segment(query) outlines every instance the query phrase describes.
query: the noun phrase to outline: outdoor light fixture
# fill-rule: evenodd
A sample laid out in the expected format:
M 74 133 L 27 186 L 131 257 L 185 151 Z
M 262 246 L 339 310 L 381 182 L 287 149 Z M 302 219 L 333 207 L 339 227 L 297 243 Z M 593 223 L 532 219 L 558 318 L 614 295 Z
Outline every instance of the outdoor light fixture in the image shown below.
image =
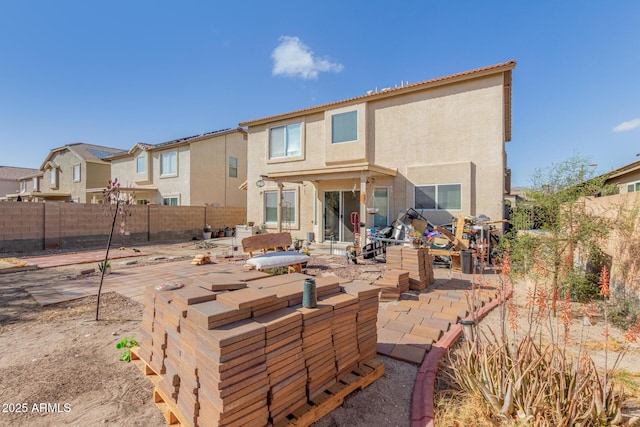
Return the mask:
M 472 320 L 468 319 L 461 319 L 458 323 L 462 325 L 462 329 L 464 337 L 467 342 L 471 342 L 474 341 L 474 334 L 473 327 L 476 323 Z
M 260 179 L 256 181 L 256 186 L 259 188 L 261 188 L 265 186 L 265 181 L 262 179 Z

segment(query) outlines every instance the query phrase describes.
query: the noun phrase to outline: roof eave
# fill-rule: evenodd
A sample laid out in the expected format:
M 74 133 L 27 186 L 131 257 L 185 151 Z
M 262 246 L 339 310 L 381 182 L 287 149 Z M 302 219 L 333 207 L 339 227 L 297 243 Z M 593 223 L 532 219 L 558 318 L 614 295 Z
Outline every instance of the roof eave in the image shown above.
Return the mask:
M 511 60 L 506 62 L 450 75 L 423 81 L 398 88 L 394 88 L 330 103 L 320 105 L 277 115 L 246 121 L 238 124 L 242 127 L 249 127 L 302 116 L 316 113 L 340 106 L 383 99 L 447 85 L 475 79 L 490 75 L 509 72 L 509 86 L 510 84 L 510 72 L 516 67 L 516 60 Z

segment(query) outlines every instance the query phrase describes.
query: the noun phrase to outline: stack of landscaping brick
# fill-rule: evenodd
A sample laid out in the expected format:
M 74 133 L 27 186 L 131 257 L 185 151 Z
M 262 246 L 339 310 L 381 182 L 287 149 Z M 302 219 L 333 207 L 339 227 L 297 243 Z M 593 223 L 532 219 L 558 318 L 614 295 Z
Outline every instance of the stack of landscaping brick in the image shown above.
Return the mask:
M 384 301 L 398 300 L 400 298 L 400 294 L 410 289 L 410 274 L 408 271 L 393 269 L 387 269 L 384 274 L 384 276 L 376 281 L 376 285 L 381 287 L 380 295 L 380 299 Z
M 287 416 L 375 355 L 377 304 L 378 287 L 363 285 L 341 288 L 337 278 L 317 278 L 318 307 L 305 309 L 300 306 L 305 275 L 266 276 L 262 274 L 232 272 L 202 276 L 187 283 L 184 288 L 170 291 L 157 291 L 152 288 L 146 289 L 139 355 L 160 378 L 157 388 L 163 399 L 169 399 L 178 409 L 182 423 L 207 427 L 230 425 L 276 425 L 286 421 Z
M 358 362 L 360 365 L 376 356 L 377 338 L 377 329 L 376 325 L 379 305 L 379 290 L 375 287 L 371 286 L 367 283 L 355 281 L 354 282 L 342 284 L 342 291 L 358 298 L 358 308 L 356 320 L 357 326 L 357 338 L 359 359 Z
M 306 388 L 307 374 L 303 355 L 302 332 L 302 314 L 294 308 L 288 307 L 254 318 L 254 320 L 265 327 L 266 338 L 265 347 L 265 364 L 267 371 L 269 383 L 268 402 L 270 419 L 276 423 L 286 418 L 292 408 L 297 408 L 306 402 Z
M 435 282 L 433 271 L 433 259 L 428 248 L 414 248 L 403 246 L 391 246 L 386 248 L 386 259 L 387 269 L 395 269 L 409 271 L 409 285 L 411 290 L 422 290 Z

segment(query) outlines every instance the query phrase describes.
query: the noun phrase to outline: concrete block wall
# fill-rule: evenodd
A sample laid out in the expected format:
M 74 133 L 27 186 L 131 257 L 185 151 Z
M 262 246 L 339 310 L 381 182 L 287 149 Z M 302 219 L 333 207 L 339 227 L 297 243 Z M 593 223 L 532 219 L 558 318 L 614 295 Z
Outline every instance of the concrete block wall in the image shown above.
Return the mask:
M 48 202 L 44 203 L 8 203 L 0 203 L 0 253 L 35 251 L 45 249 L 67 249 L 102 246 L 107 242 L 113 216 L 104 205 L 100 205 Z M 158 242 L 174 240 L 190 240 L 194 238 L 201 238 L 204 225 L 209 224 L 214 230 L 243 223 L 246 217 L 246 207 L 228 207 L 136 205 L 128 207 L 128 212 L 124 234 L 121 234 L 121 215 L 116 220 L 112 244 L 116 245 L 149 242 Z
M 44 228 L 44 204 L 20 203 L 0 203 L 0 253 L 11 251 L 25 251 L 43 248 Z
M 247 213 L 247 209 L 244 207 L 231 207 L 205 206 L 205 223 L 210 225 L 214 231 L 220 228 L 231 227 L 242 224 L 246 221 Z

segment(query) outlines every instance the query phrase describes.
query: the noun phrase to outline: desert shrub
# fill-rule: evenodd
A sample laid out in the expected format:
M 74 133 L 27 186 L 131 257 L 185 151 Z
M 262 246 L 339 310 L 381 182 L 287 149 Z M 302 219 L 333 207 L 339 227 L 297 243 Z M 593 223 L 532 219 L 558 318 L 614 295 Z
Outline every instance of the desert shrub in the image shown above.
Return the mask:
M 542 347 L 527 335 L 515 346 L 505 337 L 499 340 L 494 334 L 461 346 L 459 351 L 450 353 L 448 367 L 453 380 L 466 394 L 482 398 L 495 416 L 511 422 L 538 426 L 603 425 L 616 425 L 622 421 L 622 391 L 614 389 L 614 384 L 608 384 L 606 399 L 602 395 L 604 383 L 590 358 L 572 359 L 559 345 L 552 343 Z
M 628 329 L 638 321 L 638 310 L 640 310 L 640 301 L 638 301 L 637 297 L 628 297 L 617 301 L 609 309 L 609 319 L 612 324 L 617 327 L 624 330 Z
M 560 297 L 564 296 L 564 292 L 569 292 L 571 300 L 580 303 L 587 303 L 598 299 L 600 290 L 598 283 L 598 276 L 594 274 L 590 274 L 577 270 L 570 270 L 565 277 L 566 284 L 562 291 Z

